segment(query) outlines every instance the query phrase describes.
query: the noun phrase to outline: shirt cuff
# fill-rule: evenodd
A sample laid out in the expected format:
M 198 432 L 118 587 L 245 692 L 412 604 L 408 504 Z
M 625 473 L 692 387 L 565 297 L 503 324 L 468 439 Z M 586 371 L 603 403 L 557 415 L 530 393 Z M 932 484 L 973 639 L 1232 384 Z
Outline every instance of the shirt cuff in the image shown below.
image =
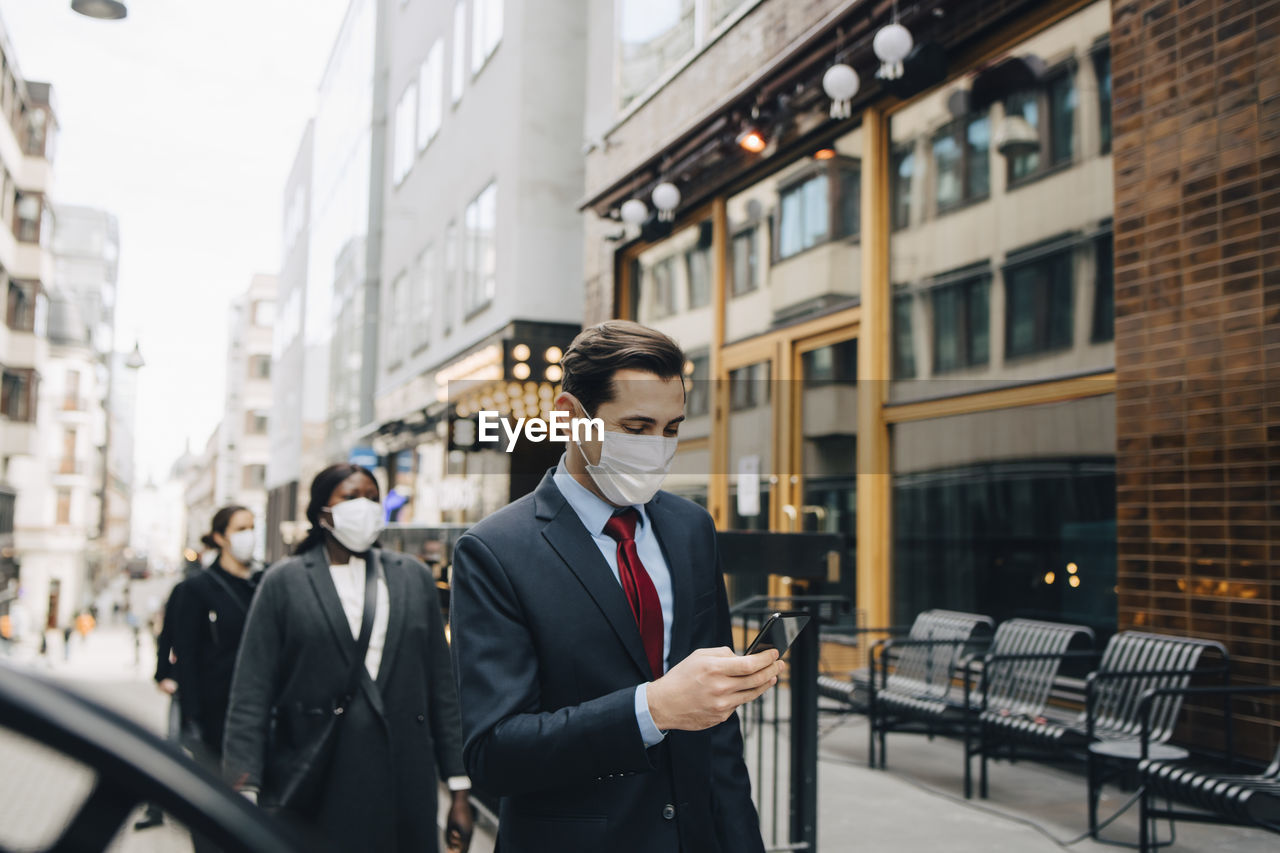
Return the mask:
M 659 730 L 652 719 L 647 700 L 647 683 L 642 683 L 635 690 L 635 712 L 642 739 L 646 748 L 654 746 L 661 742 L 665 737 L 666 733 Z
M 472 784 L 469 776 L 452 776 L 447 779 L 447 783 L 448 789 L 452 792 L 468 791 L 471 790 Z

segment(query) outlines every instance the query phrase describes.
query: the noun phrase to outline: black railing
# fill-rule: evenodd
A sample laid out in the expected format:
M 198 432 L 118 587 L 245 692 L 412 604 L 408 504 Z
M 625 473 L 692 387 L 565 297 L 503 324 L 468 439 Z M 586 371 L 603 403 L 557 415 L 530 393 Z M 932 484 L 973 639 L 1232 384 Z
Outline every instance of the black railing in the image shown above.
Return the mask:
M 789 701 L 784 711 L 782 687 L 770 691 L 742 710 L 741 717 L 748 765 L 768 851 L 817 851 L 818 768 L 817 763 L 818 717 L 818 683 L 820 648 L 819 626 L 841 620 L 853 611 L 853 601 L 842 596 L 799 596 L 777 597 L 755 596 L 738 603 L 730 611 L 735 626 L 741 630 L 742 643 L 747 645 L 772 613 L 783 610 L 802 610 L 809 613 L 812 621 L 796 638 L 786 656 L 789 668 L 785 681 Z M 785 806 L 785 827 L 781 812 Z

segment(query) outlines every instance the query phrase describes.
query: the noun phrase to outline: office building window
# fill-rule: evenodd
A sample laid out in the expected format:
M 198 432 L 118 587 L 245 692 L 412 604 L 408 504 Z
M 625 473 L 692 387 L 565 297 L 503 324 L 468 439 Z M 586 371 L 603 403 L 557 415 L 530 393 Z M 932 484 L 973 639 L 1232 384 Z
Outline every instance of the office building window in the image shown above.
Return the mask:
M 444 287 L 441 311 L 443 333 L 448 334 L 452 331 L 454 314 L 456 310 L 458 279 L 461 273 L 459 261 L 460 248 L 459 244 L 460 236 L 456 220 L 451 220 L 446 228 L 444 247 Z
M 253 303 L 252 310 L 252 322 L 256 327 L 263 328 L 270 328 L 274 322 L 275 314 L 275 305 L 274 301 L 268 300 L 258 300 Z
M 442 124 L 444 91 L 443 90 L 443 58 L 444 48 L 442 39 L 436 39 L 429 51 L 426 59 L 419 69 L 418 90 L 419 103 L 418 107 L 416 141 L 418 151 L 424 150 L 436 136 Z
M 894 379 L 910 379 L 916 376 L 912 319 L 913 297 L 909 294 L 903 294 L 893 297 L 893 334 L 892 339 L 893 375 Z
M 1097 342 L 1114 340 L 1114 286 L 1113 275 L 1114 263 L 1112 234 L 1108 233 L 1094 240 L 1095 264 L 1095 283 L 1094 308 L 1092 322 L 1092 341 Z
M 250 379 L 269 379 L 271 376 L 271 357 L 266 355 L 253 355 L 248 358 L 249 372 Z
M 251 464 L 243 467 L 242 478 L 242 487 L 246 489 L 255 490 L 259 490 L 265 487 L 266 466 L 263 464 Z
M 892 199 L 891 223 L 894 230 L 910 227 L 911 199 L 915 166 L 914 147 L 899 148 L 893 155 L 891 167 Z
M 1006 354 L 1010 357 L 1024 356 L 1069 347 L 1072 342 L 1073 320 L 1073 253 L 1068 249 L 1045 258 L 1006 269 Z
M 828 161 L 817 172 L 803 173 L 790 183 L 781 186 L 777 231 L 777 260 L 783 260 L 825 242 L 857 235 L 859 230 L 860 172 L 857 160 L 845 159 Z
M 854 383 L 857 379 L 857 339 L 853 338 L 831 345 L 807 351 L 802 356 L 802 374 L 806 388 L 839 383 Z
M 0 414 L 11 421 L 22 422 L 34 422 L 36 411 L 36 398 L 39 381 L 34 369 L 10 368 L 4 370 L 0 378 Z
M 935 134 L 932 143 L 934 165 L 936 202 L 938 211 L 943 212 L 967 203 L 984 199 L 989 195 L 990 125 L 986 113 L 951 122 Z
M 393 152 L 392 165 L 393 183 L 400 184 L 411 170 L 414 163 L 417 96 L 416 82 L 408 85 L 401 94 L 395 110 L 395 124 L 393 132 Z
M 21 242 L 34 243 L 40 242 L 41 234 L 41 224 L 44 212 L 44 206 L 43 197 L 39 194 L 18 192 L 16 197 L 14 208 L 15 213 L 14 234 L 17 240 Z
M 496 291 L 496 210 L 497 190 L 496 183 L 491 183 L 468 205 L 465 216 L 465 230 L 466 252 L 464 263 L 466 267 L 465 312 L 468 317 L 491 303 Z
M 1075 81 L 1071 70 L 1062 70 L 1049 78 L 1041 90 L 1019 93 L 1006 100 L 1006 115 L 1021 115 L 1039 136 L 1040 146 L 1038 150 L 1010 157 L 1008 163 L 1010 185 L 1032 179 L 1042 173 L 1061 165 L 1070 163 L 1074 154 L 1074 138 L 1076 95 Z
M 418 279 L 417 286 L 414 290 L 415 303 L 412 310 L 414 321 L 414 336 L 413 347 L 415 351 L 429 344 L 431 337 L 430 323 L 434 315 L 438 274 L 436 253 L 434 245 L 428 245 L 419 256 L 416 268 Z
M 256 436 L 268 435 L 269 421 L 268 414 L 261 412 L 251 412 L 246 412 L 246 422 L 245 431 L 247 435 Z
M 9 279 L 8 284 L 6 324 L 13 331 L 31 332 L 35 330 L 38 304 L 41 297 L 38 283 Z
M 686 365 L 685 389 L 686 387 L 685 412 L 688 419 L 707 415 L 710 411 L 711 389 L 711 381 L 709 375 L 709 355 L 702 354 L 690 357 Z
M 78 370 L 68 370 L 65 376 L 63 410 L 68 411 L 76 411 L 81 409 L 80 389 L 81 385 L 81 376 Z
M 473 0 L 472 42 L 471 47 L 471 68 L 473 76 L 480 71 L 501 42 L 503 32 L 504 0 Z
M 1109 50 L 1103 49 L 1093 54 L 1093 59 L 1098 97 L 1098 105 L 1100 125 L 1100 141 L 1101 153 L 1105 154 L 1110 152 L 1111 148 L 1112 126 L 1112 84 L 1110 55 Z
M 769 362 L 759 362 L 729 372 L 730 411 L 741 411 L 767 405 L 771 399 L 771 366 Z
M 984 275 L 937 287 L 932 291 L 933 329 L 933 363 L 935 374 L 986 364 L 989 358 L 989 277 Z
M 716 32 L 730 25 L 732 16 L 749 0 L 620 0 L 617 4 L 617 80 L 619 109 L 624 110 L 638 98 L 648 93 L 665 77 L 691 58 Z
M 454 7 L 452 52 L 451 65 L 451 102 L 456 105 L 461 99 L 464 93 L 466 69 L 465 53 L 466 49 L 467 5 L 466 0 L 458 0 Z
M 58 469 L 60 474 L 74 474 L 79 473 L 77 469 L 77 455 L 78 431 L 74 428 L 67 428 L 64 432 L 64 436 L 61 461 Z
M 408 291 L 408 278 L 406 273 L 401 272 L 392 280 L 389 296 L 384 307 L 385 325 L 386 333 L 384 337 L 384 358 L 389 367 L 396 367 L 406 351 L 406 328 L 411 319 L 403 309 L 402 303 Z
M 650 268 L 641 284 L 649 290 L 649 309 L 651 319 L 660 319 L 674 314 L 678 311 L 675 275 L 675 257 L 667 257 L 657 262 Z
M 56 497 L 55 524 L 62 526 L 71 525 L 72 493 L 69 488 L 60 487 L 56 489 Z
M 736 297 L 755 291 L 759 286 L 758 228 L 754 226 L 733 236 L 732 243 L 732 295 Z
M 709 305 L 711 300 L 711 289 L 712 263 L 710 246 L 699 245 L 685 252 L 685 264 L 688 288 L 688 305 L 690 310 Z

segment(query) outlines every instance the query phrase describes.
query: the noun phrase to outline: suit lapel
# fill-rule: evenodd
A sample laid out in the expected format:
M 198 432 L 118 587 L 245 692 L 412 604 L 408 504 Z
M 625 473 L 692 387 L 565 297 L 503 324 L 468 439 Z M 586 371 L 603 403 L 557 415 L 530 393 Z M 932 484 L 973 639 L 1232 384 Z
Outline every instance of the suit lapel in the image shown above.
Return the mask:
M 693 592 L 691 569 L 686 559 L 677 561 L 673 556 L 684 557 L 692 552 L 677 514 L 671 511 L 660 493 L 646 505 L 646 512 L 653 526 L 653 531 L 664 556 L 672 582 L 674 606 L 669 655 L 669 660 L 673 666 L 691 652 Z
M 636 621 L 622 588 L 597 546 L 577 515 L 564 499 L 548 474 L 537 489 L 536 496 L 538 516 L 548 521 L 541 534 L 583 585 L 604 615 L 641 673 L 650 678 L 660 676 L 651 672 Z
M 354 649 L 354 639 L 330 572 L 325 547 L 322 545 L 307 551 L 304 557 L 308 570 L 307 575 L 318 602 L 340 650 L 344 664 L 349 666 Z
M 408 581 L 404 567 L 395 555 L 388 555 L 383 551 L 376 549 L 370 552 L 370 558 L 380 562 L 388 590 L 389 606 L 388 623 L 382 658 L 376 683 L 381 687 L 385 686 L 401 643 L 401 636 L 404 629 L 409 596 Z

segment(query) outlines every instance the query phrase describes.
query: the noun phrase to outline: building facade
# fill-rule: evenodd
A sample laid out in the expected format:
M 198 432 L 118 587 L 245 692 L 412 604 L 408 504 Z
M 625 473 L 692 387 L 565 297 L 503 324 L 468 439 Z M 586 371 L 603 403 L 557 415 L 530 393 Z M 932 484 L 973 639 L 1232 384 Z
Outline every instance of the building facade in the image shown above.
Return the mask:
M 54 525 L 55 510 L 48 500 L 49 460 L 37 426 L 42 397 L 41 382 L 48 363 L 48 291 L 53 279 L 52 241 L 53 222 L 50 198 L 58 126 L 51 86 L 22 78 L 12 43 L 0 23 L 0 223 L 0 269 L 7 295 L 5 324 L 0 329 L 0 591 L 0 609 L 22 605 L 26 623 L 37 628 L 62 623 L 80 603 L 79 572 L 49 577 L 43 569 L 33 568 L 34 582 L 29 590 L 22 572 L 28 552 L 41 553 Z
M 509 414 L 546 411 L 558 376 L 558 353 L 578 330 L 577 306 L 582 267 L 581 221 L 575 211 L 583 186 L 581 147 L 589 3 L 571 0 L 539 4 L 509 0 L 408 0 L 389 9 L 386 68 L 389 103 L 381 251 L 381 322 L 378 340 L 374 425 L 361 442 L 381 460 L 388 487 L 396 489 L 396 521 L 426 524 L 475 521 L 528 490 L 559 452 L 528 445 L 511 454 L 479 449 L 451 434 L 451 425 L 484 407 Z
M 225 399 L 217 459 L 214 501 L 216 508 L 236 503 L 252 511 L 259 525 L 264 525 L 267 517 L 267 467 L 271 451 L 269 435 L 271 410 L 273 405 L 272 358 L 277 289 L 275 276 L 259 274 L 252 277 L 248 291 L 232 302 L 230 310 Z M 259 536 L 258 557 L 265 556 L 265 541 Z
M 276 321 L 273 330 L 271 371 L 274 380 L 269 423 L 270 450 L 266 476 L 268 496 L 265 536 L 266 558 L 272 562 L 284 556 L 297 539 L 297 530 L 304 522 L 305 501 L 299 501 L 299 490 L 313 478 L 323 460 L 327 404 L 327 370 L 314 369 L 323 360 L 327 369 L 327 351 L 316 342 L 316 330 L 308 327 L 309 317 L 307 296 L 313 140 L 314 122 L 307 125 L 285 187 L 281 270 L 278 277 Z
M 860 0 L 688 0 L 674 4 L 625 0 L 590 5 L 584 246 L 586 321 L 628 317 L 672 333 L 689 353 L 689 415 L 670 486 L 707 505 L 721 529 L 820 530 L 845 534 L 848 550 L 841 572 L 807 590 L 849 596 L 870 625 L 900 624 L 928 607 L 977 610 L 996 617 L 1035 616 L 1090 625 L 1102 639 L 1119 628 L 1148 627 L 1220 638 L 1247 662 L 1245 678 L 1274 681 L 1275 590 L 1264 545 L 1269 497 L 1257 475 L 1274 440 L 1261 399 L 1267 375 L 1266 196 L 1275 180 L 1277 127 L 1265 114 L 1264 39 L 1273 38 L 1278 4 L 1144 4 L 1103 2 L 919 3 L 898 10 L 915 43 L 901 68 L 881 68 L 871 42 L 895 11 Z M 847 112 L 833 108 L 822 77 L 835 64 L 851 65 L 861 80 Z M 1219 444 L 1192 458 L 1193 409 L 1202 403 Z M 1260 754 L 1274 750 L 1275 730 L 1253 716 L 1251 742 Z M 654 211 L 664 182 L 679 190 L 670 223 Z M 643 202 L 648 219 L 639 227 L 622 223 L 623 203 Z M 1162 378 L 1163 417 L 1153 417 L 1154 379 Z M 1237 379 L 1255 396 L 1223 396 Z M 1199 340 L 1194 354 L 1178 338 L 1190 330 Z M 1234 462 L 1238 470 L 1220 477 L 1209 469 Z M 773 592 L 798 588 L 775 576 Z

